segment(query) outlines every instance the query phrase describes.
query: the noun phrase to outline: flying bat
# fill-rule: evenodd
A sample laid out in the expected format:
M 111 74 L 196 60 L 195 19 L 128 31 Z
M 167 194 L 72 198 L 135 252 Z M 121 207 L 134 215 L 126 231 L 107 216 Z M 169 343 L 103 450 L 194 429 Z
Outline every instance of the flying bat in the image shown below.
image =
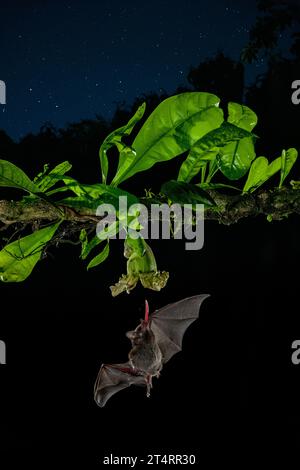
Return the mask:
M 130 339 L 132 347 L 128 355 L 128 362 L 120 364 L 102 364 L 95 383 L 94 392 L 94 398 L 96 402 L 100 407 L 104 406 L 110 397 L 119 391 L 133 385 L 145 386 L 149 398 L 152 385 L 152 377 L 159 377 L 164 364 L 170 360 L 172 356 L 182 350 L 182 342 L 184 334 L 190 324 L 194 322 L 198 317 L 201 304 L 210 295 L 204 294 L 190 297 L 168 305 L 156 311 L 149 315 L 149 308 L 147 300 L 145 303 L 145 316 L 135 330 L 127 332 L 126 336 Z

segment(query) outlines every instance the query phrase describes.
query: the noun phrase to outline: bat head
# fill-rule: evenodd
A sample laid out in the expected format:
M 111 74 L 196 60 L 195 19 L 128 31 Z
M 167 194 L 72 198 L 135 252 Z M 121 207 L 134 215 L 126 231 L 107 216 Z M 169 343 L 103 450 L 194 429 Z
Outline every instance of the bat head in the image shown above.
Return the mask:
M 140 320 L 140 323 L 136 329 L 132 331 L 127 332 L 126 335 L 131 341 L 134 345 L 140 344 L 151 335 L 150 325 L 149 318 L 149 305 L 146 299 L 145 302 L 145 318 Z

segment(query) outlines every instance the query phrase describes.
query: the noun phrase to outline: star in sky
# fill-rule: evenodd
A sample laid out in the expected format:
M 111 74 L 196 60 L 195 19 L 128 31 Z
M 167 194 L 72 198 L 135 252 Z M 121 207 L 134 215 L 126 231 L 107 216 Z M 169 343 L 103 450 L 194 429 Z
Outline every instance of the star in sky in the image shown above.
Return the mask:
M 1 26 L 1 77 L 7 84 L 8 103 L 5 112 L 0 114 L 0 127 L 17 140 L 29 132 L 37 132 L 44 122 L 50 121 L 59 128 L 67 123 L 101 114 L 107 119 L 112 119 L 119 96 L 124 97 L 129 105 L 142 93 L 157 92 L 162 89 L 172 94 L 178 86 L 188 86 L 186 77 L 190 68 L 213 56 L 221 49 L 233 59 L 238 59 L 241 50 L 248 38 L 248 31 L 256 17 L 255 5 L 241 0 L 236 0 L 233 7 L 230 1 L 225 7 L 223 0 L 204 3 L 187 1 L 182 9 L 182 1 L 174 0 L 170 9 L 170 3 L 164 0 L 153 0 L 147 3 L 133 0 L 125 5 L 123 1 L 114 0 L 99 2 L 88 0 L 73 2 L 64 0 L 42 4 L 37 0 L 32 0 L 29 7 L 22 6 L 17 17 L 12 2 L 7 2 L 5 9 L 5 19 Z

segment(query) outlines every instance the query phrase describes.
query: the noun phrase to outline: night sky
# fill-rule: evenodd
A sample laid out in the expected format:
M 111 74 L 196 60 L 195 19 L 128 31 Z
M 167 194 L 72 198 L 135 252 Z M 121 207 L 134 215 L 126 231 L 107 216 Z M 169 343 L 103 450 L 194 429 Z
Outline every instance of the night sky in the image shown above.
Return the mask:
M 164 90 L 171 94 L 179 85 L 187 85 L 186 76 L 191 66 L 196 66 L 207 58 L 211 58 L 220 50 L 234 59 L 238 59 L 242 48 L 247 43 L 249 28 L 253 25 L 256 15 L 255 2 L 215 0 L 211 2 L 191 0 L 181 1 L 152 0 L 148 2 L 132 0 L 128 2 L 114 0 L 36 1 L 25 1 L 12 0 L 1 4 L 1 29 L 0 34 L 1 66 L 0 79 L 6 81 L 7 93 L 7 105 L 0 108 L 0 128 L 5 130 L 11 137 L 17 140 L 29 132 L 37 132 L 42 124 L 48 121 L 59 127 L 86 118 L 94 118 L 97 113 L 110 120 L 119 102 L 131 104 L 137 96 L 147 92 Z M 263 70 L 264 64 L 259 62 L 246 69 L 246 81 L 250 81 Z

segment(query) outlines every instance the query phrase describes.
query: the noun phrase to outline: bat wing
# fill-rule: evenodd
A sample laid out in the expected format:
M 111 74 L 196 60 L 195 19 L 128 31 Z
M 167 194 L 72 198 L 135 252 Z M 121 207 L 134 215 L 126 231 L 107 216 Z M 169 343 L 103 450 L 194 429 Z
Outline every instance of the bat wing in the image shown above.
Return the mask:
M 105 406 L 106 403 L 110 397 L 121 390 L 133 385 L 145 385 L 145 378 L 137 373 L 130 365 L 129 362 L 122 364 L 103 364 L 101 367 L 96 380 L 94 390 L 94 398 L 97 404 L 101 407 Z
M 178 302 L 166 306 L 154 312 L 150 317 L 151 327 L 163 356 L 163 363 L 166 363 L 171 357 L 182 349 L 182 342 L 184 334 L 189 325 L 195 321 L 198 317 L 201 304 L 210 295 L 206 294 L 203 294 L 184 299 Z

